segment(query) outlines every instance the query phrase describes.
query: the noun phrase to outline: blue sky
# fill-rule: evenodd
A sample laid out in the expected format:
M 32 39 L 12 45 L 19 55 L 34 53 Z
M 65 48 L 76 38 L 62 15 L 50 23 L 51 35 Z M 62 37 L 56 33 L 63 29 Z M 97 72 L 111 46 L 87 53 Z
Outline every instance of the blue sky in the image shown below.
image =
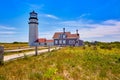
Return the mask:
M 17 41 L 28 42 L 28 31 L 29 27 L 28 24 L 29 12 L 33 11 L 34 10 L 38 13 L 39 23 L 39 35 L 40 39 L 41 37 L 45 38 L 52 39 L 52 37 L 55 32 L 62 31 L 63 28 L 66 28 L 66 31 L 70 31 L 71 33 L 75 33 L 76 29 L 78 29 L 80 34 L 80 38 L 85 41 L 120 41 L 120 0 L 1 0 L 0 5 L 0 42 L 12 42 Z

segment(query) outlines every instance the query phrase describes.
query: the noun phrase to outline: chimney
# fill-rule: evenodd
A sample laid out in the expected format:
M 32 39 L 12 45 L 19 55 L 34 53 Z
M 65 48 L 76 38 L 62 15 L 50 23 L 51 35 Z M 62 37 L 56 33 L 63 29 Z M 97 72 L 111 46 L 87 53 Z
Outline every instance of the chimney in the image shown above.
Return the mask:
M 78 34 L 78 28 L 76 31 L 76 34 Z
M 63 28 L 63 33 L 65 33 L 65 28 Z
M 78 30 L 77 28 L 76 33 L 79 37 L 79 35 Z

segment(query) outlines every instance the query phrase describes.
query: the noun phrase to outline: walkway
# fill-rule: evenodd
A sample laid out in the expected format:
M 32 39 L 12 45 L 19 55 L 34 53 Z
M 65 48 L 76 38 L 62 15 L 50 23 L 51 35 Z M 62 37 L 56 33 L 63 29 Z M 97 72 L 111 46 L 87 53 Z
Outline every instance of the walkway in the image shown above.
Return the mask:
M 4 56 L 4 61 L 14 60 L 15 59 L 24 57 L 26 54 L 26 56 L 30 56 L 35 55 L 35 51 L 30 51 L 32 52 L 28 52 L 16 54 Z M 38 50 L 38 55 L 42 53 L 48 52 L 48 49 L 43 49 L 45 50 Z M 55 50 L 55 48 L 51 48 L 53 49 L 50 49 L 50 51 Z M 57 47 L 56 50 L 60 48 L 58 47 Z

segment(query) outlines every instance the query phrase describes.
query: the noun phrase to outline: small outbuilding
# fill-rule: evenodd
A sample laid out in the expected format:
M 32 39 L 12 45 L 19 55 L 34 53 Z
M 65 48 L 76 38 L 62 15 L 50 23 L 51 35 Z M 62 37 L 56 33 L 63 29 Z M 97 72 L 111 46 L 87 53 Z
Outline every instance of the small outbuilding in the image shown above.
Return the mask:
M 53 42 L 55 41 L 51 40 L 47 40 L 46 38 L 40 38 L 35 41 L 35 42 L 37 46 L 53 46 L 54 45 Z

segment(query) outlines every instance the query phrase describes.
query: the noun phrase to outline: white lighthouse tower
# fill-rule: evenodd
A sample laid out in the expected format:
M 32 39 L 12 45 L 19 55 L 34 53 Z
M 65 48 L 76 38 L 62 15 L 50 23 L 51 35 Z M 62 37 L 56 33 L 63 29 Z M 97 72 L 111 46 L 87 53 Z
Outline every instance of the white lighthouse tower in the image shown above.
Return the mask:
M 38 22 L 37 13 L 33 11 L 34 12 L 30 12 L 29 24 L 28 22 L 29 26 L 29 45 L 32 46 L 36 46 L 35 42 L 38 38 Z

